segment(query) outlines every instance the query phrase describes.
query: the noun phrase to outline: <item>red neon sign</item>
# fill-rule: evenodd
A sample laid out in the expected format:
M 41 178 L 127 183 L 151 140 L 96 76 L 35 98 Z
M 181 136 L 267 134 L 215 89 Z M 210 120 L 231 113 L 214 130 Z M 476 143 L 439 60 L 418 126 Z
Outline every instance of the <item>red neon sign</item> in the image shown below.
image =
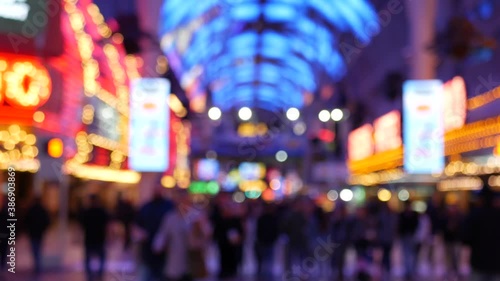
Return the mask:
M 33 57 L 13 55 L 9 54 L 0 54 L 0 105 L 7 104 L 15 107 L 19 107 L 27 109 L 34 109 L 39 107 L 45 103 L 49 98 L 51 93 L 51 80 L 46 68 L 42 65 Z

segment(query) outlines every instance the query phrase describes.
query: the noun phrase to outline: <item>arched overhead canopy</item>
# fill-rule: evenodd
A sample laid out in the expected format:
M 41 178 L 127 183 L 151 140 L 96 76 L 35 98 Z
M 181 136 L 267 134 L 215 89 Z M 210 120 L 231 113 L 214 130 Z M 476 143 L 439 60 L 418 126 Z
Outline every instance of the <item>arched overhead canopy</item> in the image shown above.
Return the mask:
M 364 43 L 368 42 L 374 26 L 378 28 L 378 17 L 372 6 L 365 0 L 170 0 L 166 0 L 161 11 L 161 20 L 160 33 L 162 48 L 169 58 L 170 64 L 191 98 L 211 92 L 212 103 L 224 110 L 245 106 L 262 108 L 271 111 L 303 106 L 305 93 L 314 93 L 321 82 L 318 77 L 328 77 L 333 81 L 339 80 L 345 72 L 346 66 L 342 53 L 338 49 L 339 43 L 337 39 L 341 33 L 351 33 Z

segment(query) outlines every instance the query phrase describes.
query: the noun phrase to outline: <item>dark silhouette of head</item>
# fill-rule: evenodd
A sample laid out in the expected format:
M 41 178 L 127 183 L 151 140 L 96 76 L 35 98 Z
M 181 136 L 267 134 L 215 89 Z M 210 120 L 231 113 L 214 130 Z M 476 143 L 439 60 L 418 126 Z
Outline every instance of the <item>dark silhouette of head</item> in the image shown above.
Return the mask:
M 100 200 L 97 194 L 91 194 L 89 197 L 90 208 L 91 207 L 99 207 L 100 205 Z

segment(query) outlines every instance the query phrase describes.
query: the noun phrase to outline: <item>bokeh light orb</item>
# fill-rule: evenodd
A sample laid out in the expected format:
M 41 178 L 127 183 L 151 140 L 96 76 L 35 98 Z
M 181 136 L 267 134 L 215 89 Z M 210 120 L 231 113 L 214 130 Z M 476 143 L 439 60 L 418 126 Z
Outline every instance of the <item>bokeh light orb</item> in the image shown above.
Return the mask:
M 337 191 L 335 190 L 330 190 L 327 194 L 327 198 L 331 201 L 336 201 L 338 199 L 339 195 Z
M 300 111 L 296 108 L 291 108 L 287 110 L 286 114 L 287 118 L 291 121 L 295 121 L 299 119 L 300 117 Z
M 408 201 L 410 197 L 410 193 L 405 189 L 403 189 L 399 191 L 398 196 L 399 200 L 404 201 Z
M 340 199 L 343 201 L 348 202 L 352 200 L 354 196 L 353 192 L 349 189 L 343 189 L 340 193 Z
M 247 107 L 244 107 L 240 109 L 238 113 L 239 118 L 244 121 L 247 121 L 251 119 L 253 114 L 251 109 Z
M 209 109 L 208 114 L 208 115 L 210 119 L 215 121 L 220 119 L 222 115 L 222 114 L 221 110 L 217 107 L 213 107 Z
M 329 120 L 331 116 L 329 111 L 327 110 L 322 110 L 321 112 L 320 110 L 318 117 L 321 122 L 325 122 L 329 121 Z
M 391 192 L 388 190 L 384 188 L 382 188 L 378 190 L 377 195 L 378 199 L 383 202 L 386 202 L 390 200 L 392 196 Z
M 331 115 L 331 119 L 336 122 L 341 121 L 343 119 L 344 115 L 342 110 L 337 108 L 335 109 L 333 109 L 330 115 Z
M 277 152 L 275 156 L 277 161 L 280 162 L 285 162 L 287 160 L 288 156 L 287 152 L 282 150 L 281 150 Z

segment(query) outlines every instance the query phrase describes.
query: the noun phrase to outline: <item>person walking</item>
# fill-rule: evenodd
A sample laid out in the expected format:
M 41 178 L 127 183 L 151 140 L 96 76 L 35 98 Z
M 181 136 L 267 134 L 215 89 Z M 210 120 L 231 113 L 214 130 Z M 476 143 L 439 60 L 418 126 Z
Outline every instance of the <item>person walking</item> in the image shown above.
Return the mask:
M 153 241 L 159 229 L 165 214 L 175 209 L 172 201 L 163 197 L 163 192 L 164 188 L 159 184 L 155 187 L 152 199 L 141 207 L 136 218 L 136 224 L 140 234 L 137 240 L 140 242 L 140 257 L 141 261 L 140 272 L 140 280 L 145 281 L 156 281 L 161 280 L 163 268 L 165 261 L 165 252 L 157 253 L 153 251 Z
M 500 199 L 500 194 L 489 191 L 484 191 L 482 201 L 482 205 L 476 210 L 472 211 L 466 219 L 464 225 L 462 241 L 470 248 L 470 263 L 472 270 L 470 281 L 500 281 Z
M 28 210 L 25 218 L 25 222 L 27 227 L 28 234 L 30 239 L 32 255 L 33 257 L 35 274 L 40 274 L 42 267 L 42 261 L 41 256 L 43 241 L 44 236 L 50 224 L 50 217 L 48 212 L 41 202 L 41 200 L 38 196 L 34 201 L 32 205 Z
M 245 229 L 242 216 L 239 209 L 241 207 L 230 199 L 225 199 L 220 207 L 221 215 L 217 221 L 215 237 L 219 250 L 220 263 L 219 278 L 223 280 L 235 278 L 238 273 L 238 269 L 242 260 L 242 255 L 243 243 L 245 240 Z
M 116 208 L 116 219 L 122 224 L 124 231 L 124 242 L 123 246 L 124 250 L 128 250 L 131 245 L 131 226 L 134 220 L 135 215 L 135 211 L 133 206 L 128 199 L 124 197 L 124 195 L 120 193 L 118 197 Z
M 456 205 L 450 205 L 447 209 L 445 216 L 443 234 L 443 238 L 445 243 L 446 255 L 448 260 L 447 263 L 447 275 L 451 278 L 460 274 L 460 265 L 461 239 L 460 235 L 462 230 L 461 228 L 463 224 L 463 217 L 458 206 Z
M 100 200 L 96 194 L 90 196 L 90 202 L 89 207 L 82 212 L 81 219 L 81 223 L 84 231 L 85 265 L 85 271 L 87 276 L 87 280 L 91 281 L 96 279 L 102 281 L 104 276 L 105 264 L 106 259 L 105 246 L 107 230 L 109 220 L 109 216 L 107 212 L 101 204 Z M 96 275 L 92 270 L 91 265 L 91 261 L 95 256 L 99 261 L 99 269 Z
M 266 204 L 264 207 L 263 212 L 257 219 L 256 228 L 255 251 L 257 263 L 257 271 L 260 278 L 271 278 L 273 273 L 274 257 L 274 247 L 279 234 L 278 221 L 275 212 L 274 206 L 270 204 Z
M 413 210 L 412 210 L 410 201 L 406 201 L 404 204 L 404 210 L 400 213 L 399 217 L 398 232 L 402 247 L 404 259 L 404 263 L 405 275 L 406 279 L 410 280 L 415 279 L 415 270 L 417 263 L 418 245 L 416 239 L 416 232 L 418 228 L 419 224 L 419 214 Z
M 331 223 L 331 228 L 330 232 L 332 236 L 332 239 L 335 244 L 335 248 L 333 252 L 331 260 L 332 268 L 334 272 L 334 276 L 336 276 L 339 281 L 344 281 L 344 269 L 345 265 L 346 253 L 348 248 L 352 242 L 353 221 L 349 218 L 347 210 L 346 205 L 341 203 L 336 208 L 333 213 L 333 217 Z
M 305 204 L 303 199 L 300 198 L 295 201 L 292 204 L 290 212 L 283 219 L 282 224 L 282 233 L 286 234 L 287 241 L 285 263 L 285 271 L 288 276 L 294 276 L 291 278 L 303 277 L 303 275 L 308 274 L 299 269 L 303 262 L 307 257 L 310 242 L 308 234 L 308 222 L 305 210 Z
M 397 214 L 392 211 L 387 202 L 380 202 L 380 208 L 378 216 L 379 216 L 378 233 L 379 245 L 382 251 L 382 263 L 383 275 L 387 278 L 383 278 L 388 280 L 391 274 L 392 264 L 391 256 L 393 247 L 394 240 L 396 239 L 398 222 L 397 221 Z

